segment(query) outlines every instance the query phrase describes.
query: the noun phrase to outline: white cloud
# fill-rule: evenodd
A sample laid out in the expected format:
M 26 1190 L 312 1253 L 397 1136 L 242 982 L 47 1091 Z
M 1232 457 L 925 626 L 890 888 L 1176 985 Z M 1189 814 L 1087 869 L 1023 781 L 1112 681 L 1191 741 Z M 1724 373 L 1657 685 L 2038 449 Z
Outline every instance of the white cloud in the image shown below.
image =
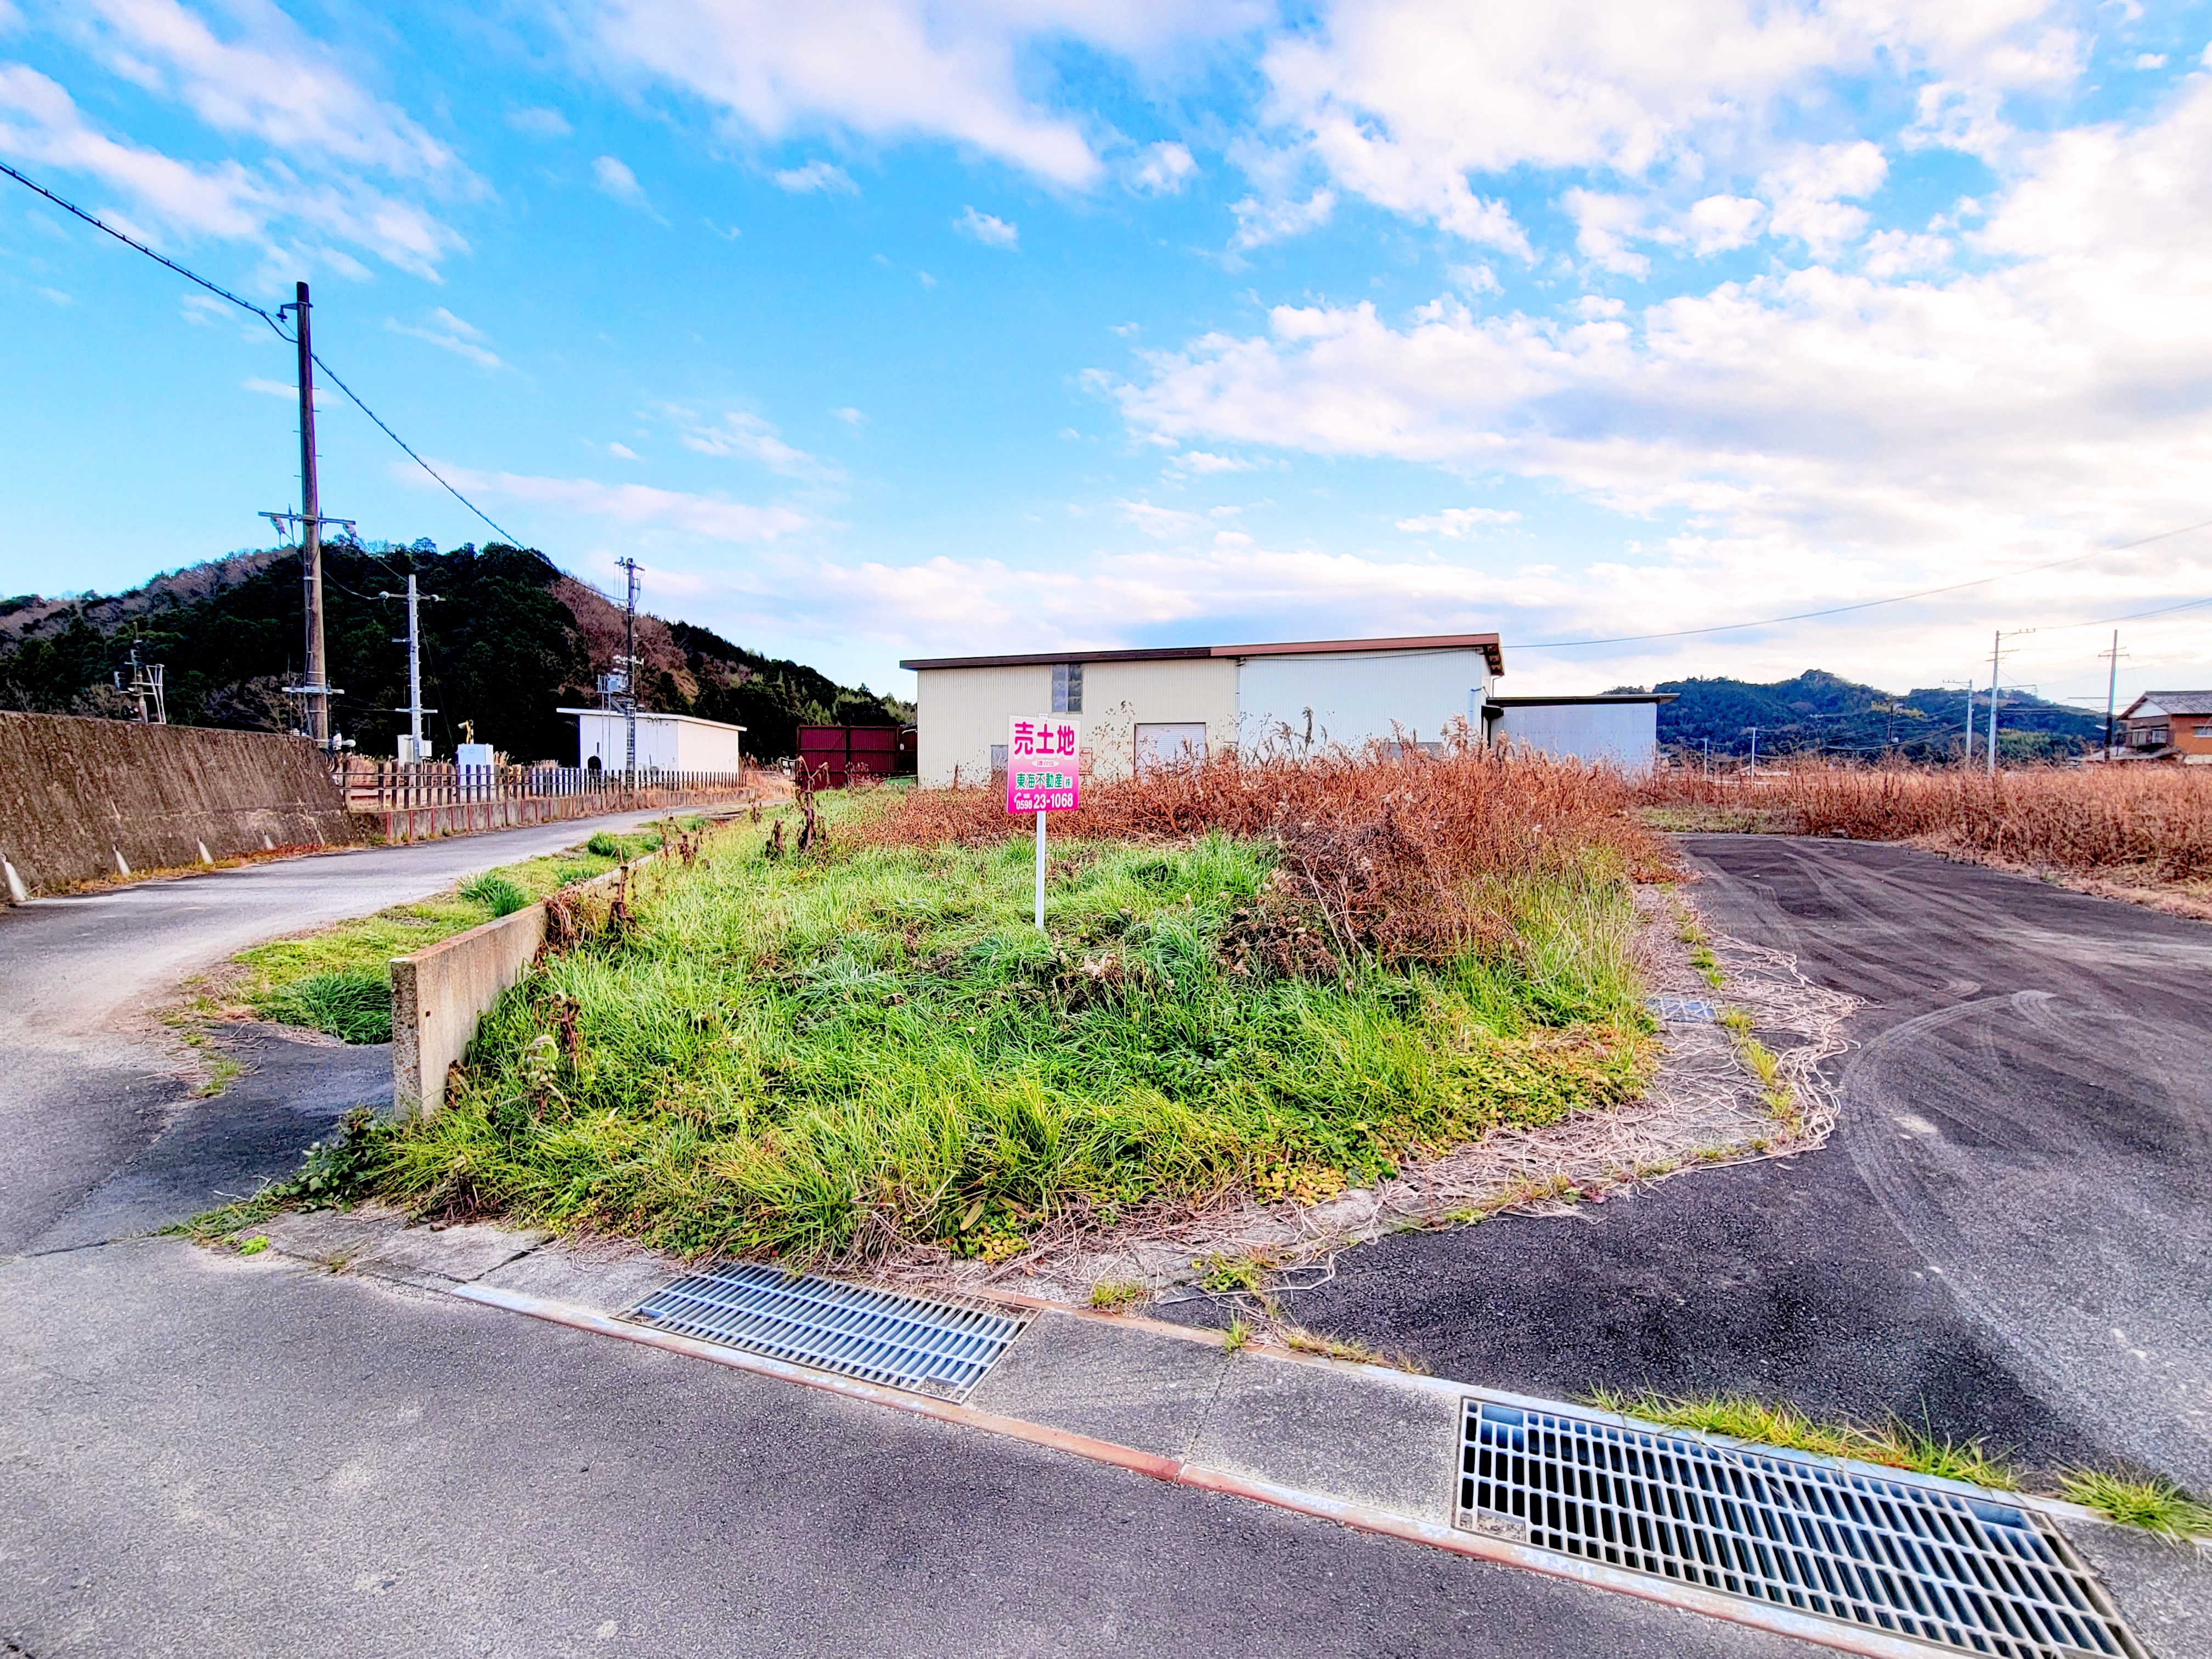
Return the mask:
M 259 377 L 250 377 L 240 382 L 241 388 L 262 395 L 275 397 L 296 404 L 298 398 L 298 388 L 295 384 Z M 325 408 L 328 394 L 324 388 L 318 386 L 313 392 L 313 398 L 315 408 L 319 410 Z
M 772 177 L 780 188 L 793 193 L 830 193 L 859 194 L 858 187 L 843 168 L 817 158 L 798 167 L 776 171 Z
M 1777 611 L 1984 574 L 2203 518 L 2203 478 L 2212 471 L 2212 276 L 2197 244 L 2212 207 L 2212 80 L 2193 84 L 2148 125 L 2081 127 L 2021 148 L 2017 175 L 1983 204 L 1987 222 L 1968 237 L 1977 268 L 1954 270 L 1945 237 L 1899 234 L 1869 240 L 1863 270 L 1781 270 L 1629 311 L 1593 305 L 1577 317 L 1480 316 L 1449 296 L 1392 319 L 1369 305 L 1277 306 L 1261 332 L 1207 334 L 1176 351 L 1152 352 L 1116 395 L 1137 435 L 1215 447 L 1225 443 L 1427 463 L 1455 472 L 1543 478 L 1605 508 L 1661 524 L 1661 551 L 1633 562 L 1645 574 L 1592 582 L 1613 598 L 1559 613 L 1620 633 L 1715 621 L 1714 595 L 1759 592 L 1758 611 Z M 1774 169 L 1775 196 L 1808 235 L 1835 240 L 1840 227 L 1808 222 L 1808 207 L 1877 187 L 1885 171 L 1878 151 L 1833 146 L 1792 154 Z M 1961 600 L 2039 619 L 2135 572 L 2173 569 L 2183 546 L 2160 549 Z
M 830 413 L 849 426 L 859 426 L 866 421 L 866 417 L 864 412 L 856 407 L 847 406 L 832 409 Z
M 558 111 L 550 107 L 535 106 L 512 110 L 507 118 L 509 126 L 527 136 L 543 139 L 554 139 L 568 136 L 573 131 L 572 124 Z
M 1152 144 L 1140 153 L 1140 159 L 1131 179 L 1135 188 L 1156 194 L 1173 194 L 1179 193 L 1197 173 L 1197 165 L 1188 149 L 1180 143 L 1163 142 Z
M 622 459 L 635 461 L 640 459 L 636 452 L 619 441 L 611 441 L 605 446 L 608 453 Z
M 488 347 L 487 336 L 441 306 L 430 312 L 428 326 L 403 325 L 395 319 L 387 318 L 386 326 L 388 331 L 422 340 L 490 369 L 504 367 L 502 360 Z
M 980 211 L 969 204 L 953 222 L 953 227 L 986 246 L 1009 249 L 1016 247 L 1018 242 L 1018 228 L 1014 223 Z
M 1206 476 L 1267 470 L 1273 465 L 1273 462 L 1220 454 L 1200 450 L 1185 450 L 1175 455 L 1168 465 L 1170 471 L 1189 476 Z
M 477 471 L 436 460 L 437 470 L 459 489 L 568 512 L 606 518 L 628 526 L 679 531 L 715 540 L 742 543 L 769 542 L 811 528 L 814 521 L 795 510 L 779 506 L 757 506 L 698 494 L 665 490 L 637 483 L 610 484 L 586 478 L 559 478 Z M 394 464 L 392 477 L 415 488 L 436 488 L 417 467 Z
M 1620 274 L 1643 276 L 1649 271 L 1650 259 L 1631 250 L 1631 239 L 1650 234 L 1648 222 L 1653 204 L 1643 198 L 1575 188 L 1566 191 L 1561 202 L 1577 225 L 1577 248 L 1603 269 Z
M 1183 40 L 1231 36 L 1266 21 L 1272 9 L 1259 0 L 1129 0 L 1102 5 L 1089 0 L 1026 0 L 1023 3 L 945 6 L 928 0 L 821 0 L 799 6 L 775 0 L 603 0 L 592 13 L 599 40 L 619 60 L 690 93 L 770 141 L 824 126 L 884 143 L 918 139 L 951 143 L 1066 186 L 1088 186 L 1103 173 L 1083 120 L 1051 108 L 1025 90 L 1027 47 L 1071 40 L 1123 58 L 1148 58 Z
M 333 53 L 310 40 L 274 3 L 242 3 L 224 9 L 231 38 L 220 37 L 202 16 L 173 0 L 82 0 L 72 10 L 108 69 L 149 89 L 181 98 L 204 123 L 224 133 L 252 135 L 295 157 L 302 149 L 401 175 L 460 174 L 453 154 L 399 109 L 371 95 L 338 67 Z
M 467 247 L 451 228 L 414 205 L 387 197 L 355 177 L 319 183 L 294 176 L 272 179 L 234 160 L 199 166 L 110 137 L 87 122 L 67 92 L 47 76 L 21 64 L 0 63 L 0 153 L 91 177 L 123 197 L 128 206 L 107 210 L 122 227 L 159 244 L 165 230 L 176 234 L 270 242 L 285 224 L 372 250 L 388 263 L 435 281 L 438 261 Z M 290 249 L 295 258 L 360 273 L 362 266 L 320 240 Z
M 1687 217 L 1687 231 L 1692 247 L 1700 258 L 1744 246 L 1755 237 L 1768 212 L 1766 205 L 1754 199 L 1729 195 L 1716 195 L 1700 199 L 1691 207 Z
M 1875 233 L 1867 239 L 1867 253 L 1861 267 L 1868 276 L 1882 278 L 1938 270 L 1948 263 L 1954 250 L 1949 239 L 1938 234 L 1917 234 L 1892 228 Z
M 787 476 L 819 479 L 837 477 L 837 469 L 831 464 L 785 442 L 774 425 L 758 415 L 731 410 L 712 423 L 702 423 L 689 411 L 673 404 L 662 408 L 684 428 L 679 439 L 684 447 L 696 452 L 719 457 L 738 456 L 754 460 Z
M 1114 503 L 1127 521 L 1148 537 L 1166 538 L 1182 537 L 1207 528 L 1206 517 L 1198 513 L 1159 507 L 1146 500 L 1121 500 Z
M 1869 217 L 1863 210 L 1843 205 L 1843 198 L 1863 198 L 1876 191 L 1887 177 L 1887 162 L 1880 148 L 1869 141 L 1802 148 L 1760 179 L 1759 193 L 1772 206 L 1767 228 L 1772 235 L 1797 237 L 1817 258 L 1827 258 L 1861 234 Z
M 1911 7 L 1862 0 L 1820 6 L 1715 0 L 1624 9 L 1608 0 L 1566 0 L 1534 9 L 1492 0 L 1350 0 L 1324 8 L 1318 27 L 1279 34 L 1265 51 L 1268 121 L 1285 151 L 1318 164 L 1335 187 L 1459 235 L 1526 255 L 1527 244 L 1501 204 L 1477 196 L 1469 179 L 1520 167 L 1603 169 L 1634 179 L 1671 159 L 1757 149 L 1785 102 L 1822 97 L 1829 78 L 1880 67 L 1908 76 L 1953 75 L 1992 90 L 2051 87 L 2079 70 L 2081 40 L 2041 21 L 2047 0 L 1990 0 L 1974 6 Z
M 2169 60 L 2166 53 L 2140 53 L 2134 61 L 2134 67 L 2139 70 L 2152 70 L 2164 68 Z
M 1519 523 L 1522 515 L 1517 511 L 1477 507 L 1445 509 L 1435 514 L 1395 520 L 1395 527 L 1407 532 L 1438 535 L 1456 539 L 1480 534 L 1484 526 Z
M 651 205 L 633 170 L 619 159 L 610 155 L 602 155 L 593 162 L 593 175 L 598 188 L 611 198 L 627 205 L 650 211 Z
M 1318 189 L 1302 203 L 1281 198 L 1264 200 L 1256 196 L 1245 198 L 1231 206 L 1238 224 L 1231 246 L 1243 250 L 1299 234 L 1328 222 L 1337 198 L 1332 190 Z

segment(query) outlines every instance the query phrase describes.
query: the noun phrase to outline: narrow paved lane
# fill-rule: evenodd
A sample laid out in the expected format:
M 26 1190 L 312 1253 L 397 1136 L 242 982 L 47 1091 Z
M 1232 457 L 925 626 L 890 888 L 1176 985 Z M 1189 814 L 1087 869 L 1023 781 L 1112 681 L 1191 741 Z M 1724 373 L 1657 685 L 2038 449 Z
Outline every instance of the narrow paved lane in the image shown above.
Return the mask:
M 249 866 L 0 909 L 0 985 L 6 987 L 7 1018 L 0 1036 L 0 1255 L 40 1248 L 39 1242 L 73 1245 L 177 1219 L 174 1183 L 155 1183 L 127 1205 L 119 1188 L 71 1225 L 70 1216 L 172 1130 L 205 1135 L 207 1125 L 181 1119 L 221 1120 L 268 1105 L 268 1085 L 249 1078 L 216 1103 L 194 1103 L 173 1041 L 166 1041 L 156 1018 L 185 977 L 217 964 L 251 944 L 433 895 L 474 872 L 570 848 L 602 828 L 627 829 L 665 814 L 638 813 Z M 304 1133 L 277 1137 L 293 1152 L 352 1100 L 330 1100 L 332 1091 L 369 1100 L 389 1087 L 368 1051 L 331 1051 L 301 1060 L 293 1045 L 264 1043 L 253 1057 L 276 1069 L 344 1073 L 344 1084 L 290 1078 L 280 1086 L 305 1114 Z
M 1343 1258 L 1334 1283 L 1294 1299 L 1303 1322 L 1424 1357 L 1442 1373 L 1556 1396 L 1593 1388 L 1745 1390 L 1869 1418 L 1888 1413 L 1953 1437 L 1983 1435 L 2045 1467 L 2121 1455 L 2212 1491 L 2212 927 L 1899 847 L 1753 836 L 1698 836 L 1687 848 L 1707 878 L 1695 896 L 1713 924 L 1748 941 L 1794 951 L 1810 977 L 1865 1000 L 1845 1033 L 1859 1045 L 1843 1060 L 1841 1127 L 1826 1148 L 1798 1159 L 1687 1176 L 1558 1221 L 1508 1218 L 1466 1231 L 1389 1238 Z

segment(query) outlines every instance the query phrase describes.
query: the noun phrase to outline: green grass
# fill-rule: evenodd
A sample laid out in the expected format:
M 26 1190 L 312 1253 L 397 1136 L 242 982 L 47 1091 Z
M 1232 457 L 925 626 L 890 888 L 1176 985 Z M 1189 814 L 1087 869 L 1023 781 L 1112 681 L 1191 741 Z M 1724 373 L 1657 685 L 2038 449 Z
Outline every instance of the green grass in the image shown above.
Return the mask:
M 823 1260 L 921 1242 L 993 1260 L 1015 1253 L 1037 1225 L 1072 1207 L 1106 1222 L 1148 1200 L 1245 1187 L 1307 1199 L 1390 1174 L 1411 1152 L 1461 1145 L 1501 1124 L 1534 1124 L 1632 1096 L 1656 1054 L 1627 949 L 1634 922 L 1625 882 L 1611 869 L 1516 894 L 1514 940 L 1436 969 L 1375 969 L 1318 981 L 1237 970 L 1234 941 L 1273 871 L 1266 846 L 1217 836 L 1176 847 L 1060 842 L 1046 939 L 1028 924 L 1031 861 L 1027 844 L 857 850 L 768 862 L 760 830 L 736 826 L 696 869 L 666 868 L 634 896 L 636 923 L 623 934 L 548 960 L 488 1016 L 447 1110 L 389 1139 L 374 1176 L 375 1191 L 422 1212 L 477 1213 L 633 1236 L 668 1249 Z
M 1769 1445 L 1899 1468 L 1997 1491 L 2022 1491 L 2025 1482 L 2021 1470 L 1978 1437 L 1963 1442 L 1942 1439 L 1893 1418 L 1875 1426 L 1849 1420 L 1821 1421 L 1787 1404 L 1743 1395 L 1666 1396 L 1652 1393 L 1632 1395 L 1600 1389 L 1583 1396 L 1586 1403 L 1623 1416 Z M 2109 1519 L 2177 1540 L 2212 1537 L 2212 1510 L 2163 1477 L 2080 1468 L 2059 1472 L 2057 1495 L 2105 1514 Z
M 520 886 L 497 870 L 478 873 L 460 883 L 458 891 L 460 897 L 489 909 L 494 917 L 504 917 L 521 909 L 532 901 Z
M 1738 1395 L 1677 1397 L 1650 1393 L 1631 1395 L 1599 1389 L 1584 1396 L 1586 1402 L 1623 1416 L 1768 1445 L 1903 1468 L 2000 1490 L 2019 1489 L 2020 1472 L 1976 1439 L 1963 1443 L 1939 1439 L 1893 1419 L 1874 1426 L 1849 1420 L 1823 1421 L 1789 1404 Z
M 603 873 L 620 861 L 660 844 L 651 831 L 619 838 L 602 830 L 589 844 L 607 843 L 606 854 L 574 852 L 536 859 L 474 876 L 454 890 L 417 903 L 398 906 L 299 938 L 274 941 L 241 952 L 235 960 L 246 970 L 233 997 L 265 1020 L 319 1030 L 350 1043 L 373 1043 L 390 1041 L 389 961 L 517 910 L 561 887 Z
M 2212 1538 L 2212 1508 L 2198 1502 L 2171 1482 L 2157 1477 L 2140 1478 L 2094 1470 L 2075 1470 L 2063 1476 L 2061 1494 L 2071 1501 L 2100 1510 L 2115 1522 L 2142 1528 L 2172 1539 Z

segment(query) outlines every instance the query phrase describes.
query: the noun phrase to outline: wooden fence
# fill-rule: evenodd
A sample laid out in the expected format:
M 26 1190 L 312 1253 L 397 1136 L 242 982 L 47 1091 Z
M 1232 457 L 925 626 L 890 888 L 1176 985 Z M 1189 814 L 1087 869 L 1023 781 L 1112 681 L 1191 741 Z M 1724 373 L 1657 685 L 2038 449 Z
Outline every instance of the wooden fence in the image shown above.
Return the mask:
M 401 763 L 349 759 L 336 776 L 349 811 L 376 821 L 386 841 L 408 841 L 634 811 L 736 801 L 758 788 L 763 780 L 755 772 L 682 772 L 641 769 L 629 778 L 618 770 L 544 766 L 461 767 L 451 763 Z

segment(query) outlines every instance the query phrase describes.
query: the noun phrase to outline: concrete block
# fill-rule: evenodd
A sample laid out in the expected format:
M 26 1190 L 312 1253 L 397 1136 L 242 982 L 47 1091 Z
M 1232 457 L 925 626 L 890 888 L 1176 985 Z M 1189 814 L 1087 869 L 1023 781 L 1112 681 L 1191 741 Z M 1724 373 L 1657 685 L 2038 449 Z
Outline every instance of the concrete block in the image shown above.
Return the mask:
M 1170 1457 L 1182 1458 L 1192 1442 L 1233 1358 L 1214 1345 L 1049 1311 L 1039 1315 L 969 1397 L 969 1406 Z
M 546 907 L 543 901 L 392 962 L 394 1110 L 401 1116 L 432 1115 L 443 1106 L 449 1066 L 464 1057 L 482 1017 L 527 972 L 545 938 Z
M 1250 1352 L 1237 1356 L 1187 1457 L 1192 1462 L 1300 1488 L 1326 1492 L 1395 1513 L 1446 1522 L 1452 1518 L 1462 1418 L 1460 1401 L 1453 1390 L 1373 1367 L 1299 1363 Z

